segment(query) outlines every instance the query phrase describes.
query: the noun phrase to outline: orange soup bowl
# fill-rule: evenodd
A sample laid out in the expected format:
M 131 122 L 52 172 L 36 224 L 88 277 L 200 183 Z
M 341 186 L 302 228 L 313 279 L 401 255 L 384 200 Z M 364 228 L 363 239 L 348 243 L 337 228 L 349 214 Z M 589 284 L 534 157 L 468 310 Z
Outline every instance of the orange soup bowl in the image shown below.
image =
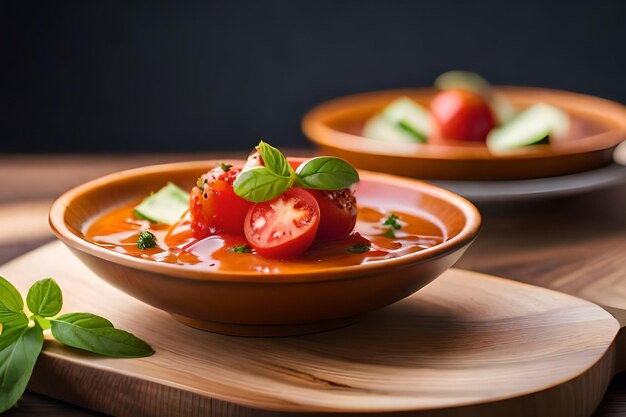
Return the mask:
M 323 154 L 330 154 L 344 159 L 359 168 L 423 179 L 444 180 L 511 180 L 548 177 L 576 173 L 608 165 L 613 162 L 613 152 L 616 146 L 626 138 L 626 105 L 587 95 L 550 89 L 523 87 L 498 87 L 494 90 L 503 95 L 519 110 L 540 102 L 558 107 L 570 115 L 570 132 L 567 138 L 557 143 L 522 147 L 505 155 L 494 155 L 482 144 L 444 140 L 433 136 L 427 144 L 397 143 L 366 138 L 362 135 L 365 122 L 371 117 L 379 113 L 391 102 L 401 97 L 408 97 L 427 107 L 432 98 L 440 91 L 434 88 L 401 89 L 358 94 L 327 101 L 310 110 L 303 118 L 302 128 L 307 137 L 318 146 Z
M 419 181 L 363 171 L 356 192 L 358 203 L 407 212 L 418 212 L 440 227 L 445 238 L 443 242 L 426 249 L 391 259 L 350 266 L 325 266 L 323 262 L 283 273 L 263 273 L 255 271 L 226 272 L 197 269 L 133 257 L 99 246 L 86 240 L 83 233 L 93 220 L 112 209 L 137 201 L 171 181 L 186 189 L 191 189 L 201 174 L 223 162 L 241 166 L 244 161 L 200 161 L 151 166 L 120 172 L 94 180 L 68 191 L 53 203 L 48 220 L 54 232 L 85 265 L 110 284 L 144 302 L 169 313 L 180 322 L 202 329 L 226 334 L 252 336 L 283 336 L 316 332 L 341 327 L 356 321 L 360 316 L 409 296 L 432 281 L 456 262 L 478 234 L 481 223 L 480 214 L 472 204 L 458 195 Z

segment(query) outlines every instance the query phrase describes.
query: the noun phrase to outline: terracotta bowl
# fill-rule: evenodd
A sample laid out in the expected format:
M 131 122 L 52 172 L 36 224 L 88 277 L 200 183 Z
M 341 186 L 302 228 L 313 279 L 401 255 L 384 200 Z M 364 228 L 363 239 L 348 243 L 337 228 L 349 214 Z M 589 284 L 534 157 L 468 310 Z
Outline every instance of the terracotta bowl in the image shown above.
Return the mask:
M 419 208 L 441 227 L 447 237 L 443 243 L 425 250 L 396 258 L 362 265 L 330 268 L 311 267 L 286 274 L 263 274 L 255 272 L 229 273 L 193 269 L 131 257 L 96 245 L 85 240 L 82 232 L 92 219 L 114 208 L 136 201 L 170 180 L 189 190 L 201 174 L 217 165 L 219 161 L 201 161 L 152 166 L 120 172 L 83 184 L 62 195 L 52 206 L 49 217 L 50 224 L 57 237 L 67 245 L 78 258 L 105 281 L 138 299 L 172 314 L 177 320 L 195 327 L 226 334 L 260 336 L 280 336 L 321 331 L 347 325 L 365 313 L 378 309 L 410 295 L 430 282 L 454 264 L 477 235 L 482 221 L 477 209 L 465 199 L 443 189 L 417 181 L 381 174 L 362 172 L 362 180 L 358 186 L 358 198 L 361 203 L 408 211 Z M 236 166 L 243 161 L 226 161 Z
M 537 178 L 569 174 L 605 166 L 611 163 L 614 148 L 626 138 L 626 107 L 618 103 L 591 96 L 556 90 L 521 87 L 498 87 L 497 91 L 505 95 L 515 107 L 522 108 L 540 102 L 556 106 L 568 112 L 571 118 L 571 130 L 569 139 L 554 144 L 525 147 L 505 156 L 493 156 L 483 144 L 452 143 L 435 138 L 432 144 L 391 143 L 362 137 L 364 123 L 373 115 L 378 113 L 388 104 L 399 97 L 407 96 L 426 106 L 438 90 L 431 88 L 393 90 L 347 96 L 326 102 L 314 108 L 305 115 L 302 124 L 303 132 L 321 148 L 322 152 L 344 158 L 359 168 L 424 179 L 457 180 L 496 180 Z

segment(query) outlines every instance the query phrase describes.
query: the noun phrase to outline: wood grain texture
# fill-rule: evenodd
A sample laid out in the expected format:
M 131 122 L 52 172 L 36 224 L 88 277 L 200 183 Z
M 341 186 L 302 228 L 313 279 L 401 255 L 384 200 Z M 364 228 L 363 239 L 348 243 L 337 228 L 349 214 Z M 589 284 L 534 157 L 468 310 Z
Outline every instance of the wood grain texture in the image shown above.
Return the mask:
M 568 291 L 574 295 L 580 289 L 590 294 L 596 282 L 607 288 L 595 295 L 621 293 L 626 283 L 626 261 L 623 254 L 626 250 L 626 186 L 622 186 L 570 198 L 538 202 L 518 202 L 513 205 L 481 207 L 485 222 L 479 238 L 461 260 L 457 266 L 557 289 L 567 283 Z M 72 186 L 101 175 L 126 168 L 168 161 L 197 159 L 199 155 L 159 156 L 87 156 L 79 155 L 40 156 L 32 157 L 5 155 L 0 157 L 0 169 L 5 180 L 0 183 L 0 218 L 8 218 L 3 209 L 5 203 L 33 200 L 51 199 Z M 27 391 L 18 408 L 6 413 L 11 417 L 52 416 L 57 417 L 71 415 L 96 417 L 100 414 Z M 626 374 L 621 374 L 613 380 L 594 417 L 620 417 L 626 415 Z M 52 239 L 52 232 L 45 236 L 38 236 L 13 245 L 8 239 L 0 244 L 0 262 L 5 262 Z M 22 215 L 22 229 L 18 233 L 27 235 L 32 224 L 40 224 L 44 220 Z M 45 172 L 46 187 L 32 188 L 31 184 L 41 177 L 41 172 Z M 614 285 L 604 277 L 608 271 L 610 276 L 618 277 Z M 607 258 L 607 249 L 611 254 L 609 258 L 611 269 L 603 266 Z M 223 156 L 231 158 L 241 157 L 245 154 L 241 152 Z M 587 268 L 584 274 L 577 273 L 584 265 L 597 266 Z M 299 150 L 292 153 L 302 155 L 312 151 Z M 214 153 L 206 159 L 219 158 Z M 63 389 L 71 390 L 72 382 Z M 567 279 L 572 273 L 576 279 Z M 622 297 L 617 302 L 624 303 Z
M 578 198 L 538 203 L 520 203 L 502 208 L 483 209 L 484 223 L 481 236 L 457 265 L 463 268 L 497 275 L 569 293 L 605 306 L 626 310 L 626 186 L 622 186 Z
M 616 355 L 614 341 L 620 327 L 612 315 L 591 303 L 555 292 L 460 270 L 450 270 L 421 292 L 374 314 L 348 328 L 316 335 L 274 339 L 229 337 L 200 331 L 180 325 L 163 312 L 150 307 L 110 287 L 79 262 L 60 242 L 51 243 L 0 268 L 23 292 L 38 278 L 54 275 L 65 292 L 65 312 L 89 310 L 107 317 L 116 325 L 129 330 L 151 343 L 157 352 L 153 357 L 135 360 L 108 359 L 81 353 L 48 340 L 30 386 L 32 390 L 118 416 L 152 416 L 221 416 L 226 409 L 232 416 L 273 415 L 253 409 L 287 412 L 329 413 L 398 412 L 438 410 L 434 415 L 497 415 L 507 409 L 510 415 L 563 416 L 590 416 L 613 375 Z M 459 407 L 470 406 L 470 414 L 461 413 Z

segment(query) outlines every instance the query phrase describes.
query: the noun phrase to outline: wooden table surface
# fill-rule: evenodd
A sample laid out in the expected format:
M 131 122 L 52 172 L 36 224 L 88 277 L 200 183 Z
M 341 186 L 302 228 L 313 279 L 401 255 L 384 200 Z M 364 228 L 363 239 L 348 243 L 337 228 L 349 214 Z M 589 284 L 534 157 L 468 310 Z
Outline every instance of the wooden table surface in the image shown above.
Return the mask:
M 612 188 L 588 193 L 581 196 L 549 201 L 518 203 L 513 205 L 480 207 L 484 217 L 484 227 L 479 237 L 456 267 L 463 268 L 557 289 L 594 301 L 611 309 L 626 310 L 626 184 Z M 246 156 L 241 153 L 216 153 L 208 155 L 195 154 L 191 155 L 27 156 L 3 155 L 0 159 L 0 264 L 54 239 L 47 225 L 47 211 L 53 199 L 67 189 L 89 179 L 122 169 L 156 163 L 195 159 L 222 159 Z M 96 416 L 100 414 L 27 392 L 20 402 L 19 407 L 6 413 L 7 417 L 42 416 Z M 626 374 L 621 374 L 614 379 L 604 399 L 594 416 L 626 416 Z M 296 155 L 305 155 L 312 152 L 302 150 L 288 153 Z

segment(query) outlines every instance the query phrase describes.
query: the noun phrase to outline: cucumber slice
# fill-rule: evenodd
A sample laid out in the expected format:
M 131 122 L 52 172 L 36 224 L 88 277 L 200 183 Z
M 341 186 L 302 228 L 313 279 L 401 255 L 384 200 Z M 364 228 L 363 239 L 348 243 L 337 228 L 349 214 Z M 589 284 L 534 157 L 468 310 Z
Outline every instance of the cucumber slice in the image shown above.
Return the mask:
M 567 114 L 558 108 L 542 103 L 531 106 L 518 115 L 509 123 L 494 129 L 488 134 L 486 143 L 489 150 L 495 154 L 499 154 L 506 153 L 517 148 L 527 146 L 538 144 L 546 140 L 546 137 L 561 137 L 568 133 L 569 127 L 569 118 Z
M 369 138 L 383 141 L 394 142 L 415 143 L 417 142 L 414 136 L 389 122 L 382 114 L 373 117 L 367 121 L 364 127 L 363 136 Z
M 173 183 L 169 182 L 166 186 L 162 188 L 157 192 L 152 194 L 146 198 L 138 205 L 134 209 L 134 214 L 138 217 L 146 219 L 153 222 L 171 225 L 177 222 L 189 207 L 189 194 L 185 191 Z
M 517 111 L 513 105 L 502 93 L 493 92 L 488 100 L 488 101 L 497 120 L 498 124 L 504 124 L 509 122 L 514 119 L 517 114 Z
M 435 87 L 444 90 L 457 89 L 470 91 L 478 93 L 482 95 L 485 93 L 489 93 L 492 88 L 488 81 L 478 74 L 471 72 L 454 70 L 456 71 L 449 71 L 438 76 L 434 83 Z
M 430 115 L 428 110 L 407 97 L 403 97 L 394 101 L 383 110 L 382 114 L 384 118 L 388 120 L 391 124 L 395 125 L 412 136 L 419 142 L 426 142 L 432 131 Z
M 500 93 L 494 92 L 492 87 L 488 81 L 478 74 L 466 71 L 449 71 L 438 76 L 434 83 L 435 87 L 444 90 L 459 89 L 473 92 L 481 95 L 489 104 L 499 124 L 503 124 L 513 119 L 516 114 L 516 109 L 508 100 L 505 96 Z
M 396 100 L 387 106 L 380 114 L 375 116 L 368 120 L 364 128 L 364 136 L 375 139 L 394 142 L 422 143 L 426 141 L 432 130 L 431 122 L 429 112 L 424 108 L 409 98 L 404 97 Z

